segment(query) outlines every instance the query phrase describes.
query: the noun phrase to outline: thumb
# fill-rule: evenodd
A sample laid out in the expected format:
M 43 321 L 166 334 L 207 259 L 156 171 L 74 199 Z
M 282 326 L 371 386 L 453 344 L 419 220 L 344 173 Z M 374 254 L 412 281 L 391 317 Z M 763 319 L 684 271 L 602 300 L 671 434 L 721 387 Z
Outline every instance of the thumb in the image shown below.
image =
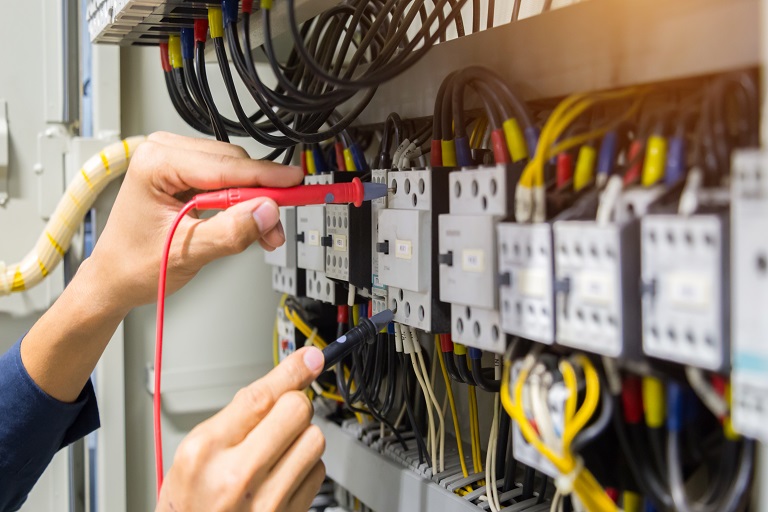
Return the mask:
M 262 197 L 239 203 L 217 214 L 209 219 L 198 221 L 189 236 L 190 248 L 194 258 L 201 266 L 221 257 L 238 254 L 276 227 L 280 220 L 278 205 L 271 199 Z

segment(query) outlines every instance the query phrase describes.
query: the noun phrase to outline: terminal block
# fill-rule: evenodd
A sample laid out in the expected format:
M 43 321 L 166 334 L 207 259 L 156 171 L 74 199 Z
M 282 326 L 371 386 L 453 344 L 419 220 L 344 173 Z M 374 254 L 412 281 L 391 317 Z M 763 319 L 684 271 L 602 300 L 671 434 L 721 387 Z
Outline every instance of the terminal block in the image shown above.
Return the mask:
M 522 463 L 543 473 L 553 478 L 557 478 L 560 474 L 551 461 L 525 439 L 516 420 L 512 425 L 512 438 L 514 458 Z M 559 411 L 561 419 L 565 400 L 568 394 L 563 382 L 553 384 L 550 388 L 547 404 L 554 419 Z M 512 381 L 516 380 L 522 368 L 522 361 L 514 361 L 511 371 Z M 524 408 L 527 417 L 531 419 L 533 415 L 531 411 L 530 402 Z M 528 382 L 524 384 L 524 388 L 528 387 L 533 379 L 529 378 Z M 530 395 L 524 389 L 524 396 Z
M 278 344 L 277 348 L 278 362 L 282 362 L 287 357 L 303 345 L 306 338 L 296 328 L 286 315 L 283 307 L 278 306 L 277 311 L 277 324 Z
M 265 252 L 265 262 L 272 266 L 272 287 L 276 291 L 294 296 L 303 296 L 305 286 L 304 271 L 297 268 L 296 223 L 296 207 L 281 207 L 280 212 L 280 217 L 285 233 L 285 244 L 271 252 Z
M 496 224 L 509 214 L 513 195 L 510 189 L 512 173 L 508 165 L 450 172 L 449 178 L 449 214 L 439 216 L 439 245 L 440 299 L 451 304 L 451 331 L 454 341 L 473 347 L 498 353 L 503 352 L 506 347 L 506 339 L 501 331 L 498 295 Z
M 371 286 L 372 279 L 371 268 L 371 203 L 366 202 L 360 207 L 342 204 L 325 205 L 326 236 L 320 243 L 326 247 L 325 270 L 327 277 L 350 283 L 359 288 L 367 288 Z
M 372 246 L 371 251 L 372 289 L 372 295 L 378 297 L 387 298 L 387 286 L 381 283 L 379 276 L 379 254 L 376 249 L 376 245 L 378 240 L 379 220 L 379 212 L 387 208 L 388 200 L 387 196 L 371 200 L 371 240 Z M 389 171 L 385 169 L 377 169 L 372 171 L 371 182 L 376 183 L 387 184 Z
M 338 282 L 328 278 L 324 272 L 310 270 L 306 270 L 306 297 L 334 305 L 346 304 L 347 295 L 343 287 Z
M 552 229 L 549 223 L 530 224 L 500 223 L 497 227 L 499 258 L 500 302 L 501 326 L 504 332 L 549 345 L 555 342 L 554 278 L 554 266 Z
M 729 367 L 730 315 L 729 306 L 728 219 L 726 215 L 708 214 L 689 217 L 670 215 L 653 215 L 643 218 L 641 226 L 642 261 L 642 300 L 643 350 L 649 356 L 714 371 L 724 370 Z
M 641 339 L 639 274 L 640 270 L 639 221 L 635 220 L 624 224 L 610 224 L 600 225 L 591 221 L 558 221 L 554 223 L 556 313 L 556 338 L 559 344 L 607 356 L 631 359 L 641 355 Z
M 395 312 L 395 321 L 429 332 L 446 332 L 450 324 L 448 306 L 439 301 L 437 263 L 438 243 L 435 235 L 438 214 L 447 211 L 447 175 L 425 170 L 389 172 L 389 207 L 379 213 L 376 249 L 379 266 L 379 282 L 387 287 L 389 307 Z
M 765 227 L 768 220 L 768 154 L 754 150 L 736 152 L 733 163 L 731 218 L 732 248 L 732 357 L 732 416 L 734 427 L 742 434 L 768 442 L 768 345 L 764 342 L 768 336 L 768 317 L 764 308 L 768 301 L 768 239 L 765 235 Z

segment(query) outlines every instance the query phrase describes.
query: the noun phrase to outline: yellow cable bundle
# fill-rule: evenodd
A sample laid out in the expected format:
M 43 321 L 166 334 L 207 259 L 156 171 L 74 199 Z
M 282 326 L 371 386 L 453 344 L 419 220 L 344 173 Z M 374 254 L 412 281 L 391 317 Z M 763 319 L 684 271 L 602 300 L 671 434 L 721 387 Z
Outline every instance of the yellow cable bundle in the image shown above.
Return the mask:
M 504 364 L 500 396 L 504 407 L 513 420 L 517 422 L 526 441 L 533 446 L 552 463 L 561 474 L 572 479 L 572 490 L 589 512 L 615 512 L 620 510 L 592 475 L 573 455 L 570 449 L 571 442 L 592 416 L 597 408 L 600 394 L 600 382 L 593 365 L 586 356 L 577 356 L 576 361 L 583 367 L 586 383 L 586 394 L 583 405 L 577 409 L 577 396 L 578 390 L 575 370 L 568 361 L 563 360 L 559 366 L 569 393 L 565 409 L 561 453 L 557 453 L 544 443 L 529 421 L 522 407 L 523 386 L 535 362 L 534 356 L 528 356 L 517 378 L 514 389 L 514 402 L 510 394 L 510 361 L 506 360 Z
M 109 183 L 126 172 L 130 159 L 138 145 L 146 139 L 139 135 L 111 145 L 89 159 L 71 181 L 32 251 L 25 256 L 21 262 L 7 266 L 0 261 L 0 296 L 30 289 L 39 283 L 55 268 L 69 248 L 72 239 L 86 213 L 92 206 L 98 196 Z
M 544 169 L 546 162 L 555 155 L 581 145 L 602 135 L 615 128 L 632 116 L 639 110 L 644 95 L 647 89 L 634 87 L 615 91 L 590 94 L 575 94 L 562 101 L 550 115 L 540 135 L 536 151 L 526 166 L 521 177 L 515 199 L 526 203 L 516 212 L 521 221 L 544 220 L 545 216 L 543 195 L 545 186 Z M 637 96 L 634 102 L 622 115 L 610 122 L 586 133 L 558 142 L 568 127 L 588 110 L 595 106 L 627 99 L 633 96 Z

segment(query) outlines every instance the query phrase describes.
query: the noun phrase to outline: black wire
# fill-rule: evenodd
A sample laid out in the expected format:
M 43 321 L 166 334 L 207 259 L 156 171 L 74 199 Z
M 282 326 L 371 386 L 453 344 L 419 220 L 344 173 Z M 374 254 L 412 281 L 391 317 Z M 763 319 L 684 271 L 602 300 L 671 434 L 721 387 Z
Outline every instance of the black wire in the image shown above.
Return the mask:
M 204 101 L 206 105 L 216 138 L 221 141 L 230 142 L 215 104 L 209 86 L 205 66 L 204 42 L 197 42 L 195 50 L 195 67 L 198 80 L 198 84 Z
M 468 367 L 467 356 L 465 355 L 459 355 L 454 353 L 458 373 L 463 381 L 470 385 L 475 386 L 477 385 L 473 375 L 470 372 Z
M 446 366 L 446 370 L 450 378 L 455 381 L 463 384 L 467 383 L 462 377 L 459 373 L 454 359 L 454 352 L 442 352 L 442 356 L 444 360 Z
M 471 359 L 472 369 L 472 376 L 480 389 L 488 392 L 495 393 L 500 392 L 500 381 L 498 380 L 487 379 L 483 373 L 482 361 L 479 359 Z
M 412 407 L 408 381 L 409 381 L 405 357 L 403 353 L 399 353 L 400 366 L 403 370 L 402 391 L 408 417 L 412 429 L 416 439 L 419 456 L 419 460 L 420 464 L 424 462 L 427 451 L 425 442 L 422 435 L 419 430 Z

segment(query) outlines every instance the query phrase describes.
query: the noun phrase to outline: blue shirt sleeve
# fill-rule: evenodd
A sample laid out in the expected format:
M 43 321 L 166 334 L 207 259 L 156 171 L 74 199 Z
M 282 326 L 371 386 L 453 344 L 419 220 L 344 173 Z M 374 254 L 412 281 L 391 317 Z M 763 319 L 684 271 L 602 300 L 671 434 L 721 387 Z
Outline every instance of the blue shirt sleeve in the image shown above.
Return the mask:
M 90 380 L 74 403 L 64 403 L 48 395 L 32 380 L 22 363 L 20 352 L 21 340 L 0 357 L 0 512 L 15 511 L 21 507 L 33 487 L 58 450 L 100 427 L 98 409 L 93 387 Z

